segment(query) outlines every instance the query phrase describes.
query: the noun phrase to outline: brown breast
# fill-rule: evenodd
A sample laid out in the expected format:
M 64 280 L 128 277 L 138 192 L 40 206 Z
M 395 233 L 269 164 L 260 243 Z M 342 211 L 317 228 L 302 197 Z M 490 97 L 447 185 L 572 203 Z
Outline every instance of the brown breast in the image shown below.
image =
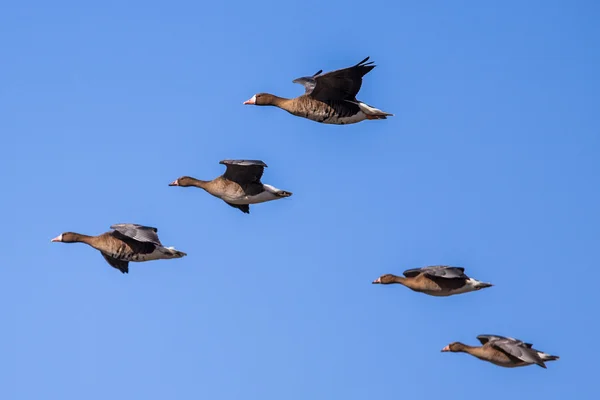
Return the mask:
M 479 358 L 493 363 L 500 366 L 509 367 L 513 367 L 522 366 L 526 364 L 522 361 L 503 352 L 495 348 L 488 343 L 487 343 L 481 347 L 477 348 L 477 351 L 472 354 Z
M 215 196 L 220 197 L 224 195 L 232 197 L 240 197 L 244 195 L 244 191 L 240 185 L 223 177 L 224 176 L 219 176 L 219 177 L 211 181 L 207 185 L 206 190 L 210 193 Z

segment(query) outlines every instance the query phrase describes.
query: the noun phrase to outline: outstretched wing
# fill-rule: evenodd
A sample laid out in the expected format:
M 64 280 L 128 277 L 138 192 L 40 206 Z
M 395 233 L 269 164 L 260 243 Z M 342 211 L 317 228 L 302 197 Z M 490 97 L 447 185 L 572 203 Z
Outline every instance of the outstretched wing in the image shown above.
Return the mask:
M 365 62 L 370 58 L 368 57 L 355 65 L 347 68 L 332 71 L 321 75 L 322 70 L 310 77 L 302 77 L 294 80 L 293 83 L 298 83 L 304 85 L 306 94 L 320 101 L 336 101 L 349 100 L 354 101 L 362 85 L 362 77 L 374 68 L 373 62 Z
M 543 361 L 537 352 L 524 344 L 523 342 L 510 338 L 493 340 L 489 342 L 491 346 L 506 353 L 507 354 L 524 362 L 529 363 L 536 364 L 546 369 L 546 367 Z
M 230 202 L 224 202 L 227 204 L 232 207 L 236 208 L 240 210 L 244 213 L 250 214 L 248 213 L 250 213 L 248 204 L 241 205 L 229 203 Z
M 141 242 L 145 242 L 154 244 L 163 247 L 158 237 L 157 232 L 157 228 L 145 226 L 134 224 L 123 223 L 121 224 L 113 224 L 110 228 L 123 235 L 127 237 L 135 240 Z
M 462 278 L 463 279 L 468 277 L 464 273 L 464 268 L 460 267 L 444 266 L 430 266 L 426 267 L 414 269 L 410 269 L 403 272 L 406 277 L 414 277 L 420 274 L 420 273 L 424 273 L 432 277 L 450 279 Z
M 237 183 L 242 187 L 254 183 L 259 183 L 264 171 L 264 168 L 268 166 L 263 161 L 257 160 L 223 160 L 219 163 L 226 165 L 226 170 L 223 176 L 227 179 Z
M 509 340 L 515 342 L 516 344 L 523 345 L 529 348 L 533 348 L 531 343 L 526 343 L 518 339 L 496 335 L 491 335 L 483 334 L 478 336 L 477 337 L 477 338 L 480 342 L 483 345 L 489 342 L 497 340 Z
M 128 273 L 128 266 L 129 262 L 120 260 L 112 257 L 102 252 L 101 253 L 102 255 L 107 262 L 113 267 L 119 270 L 123 273 Z
M 506 339 L 506 337 L 495 335 L 481 334 L 483 335 L 478 335 L 477 338 L 480 342 L 483 345 L 489 342 L 490 341 L 502 339 Z
M 303 85 L 305 88 L 305 92 L 306 94 L 310 94 L 314 89 L 316 85 L 316 80 L 315 78 L 323 72 L 323 70 L 319 70 L 319 71 L 310 77 L 304 77 L 298 78 L 292 81 L 293 83 L 297 83 Z

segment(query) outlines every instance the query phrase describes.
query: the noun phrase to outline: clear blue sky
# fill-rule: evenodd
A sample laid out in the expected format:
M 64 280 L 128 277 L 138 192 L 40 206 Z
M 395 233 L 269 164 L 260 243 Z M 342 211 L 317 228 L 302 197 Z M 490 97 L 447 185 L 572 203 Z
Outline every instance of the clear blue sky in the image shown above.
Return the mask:
M 560 399 L 597 397 L 597 373 L 599 224 L 599 4 L 592 1 L 429 1 L 425 2 L 269 1 L 197 2 L 109 1 L 89 7 L 73 1 L 3 3 L 0 14 L 0 109 L 2 196 L 2 329 L 0 333 L 0 398 L 5 399 L 217 399 L 221 400 L 392 399 Z M 274 108 L 241 105 L 257 91 L 293 97 L 304 90 L 290 81 L 298 77 L 353 65 L 368 55 L 378 66 L 366 76 L 359 99 L 397 116 L 348 126 L 321 125 Z M 50 244 L 50 239 L 66 230 L 98 235 L 119 221 L 157 226 L 162 242 L 189 253 L 185 259 L 132 264 L 126 276 L 108 266 L 99 253 L 84 245 Z M 168 183 L 183 174 L 211 180 L 224 171 L 218 162 L 227 158 L 263 159 L 268 165 L 262 181 L 293 192 L 291 198 L 252 207 L 248 216 L 199 190 L 168 187 Z M 398 286 L 371 285 L 379 275 L 432 264 L 462 265 L 472 277 L 496 284 L 492 289 L 448 298 L 432 298 Z M 452 340 L 473 344 L 481 332 L 515 336 L 562 358 L 542 368 L 503 369 L 465 355 L 439 352 Z

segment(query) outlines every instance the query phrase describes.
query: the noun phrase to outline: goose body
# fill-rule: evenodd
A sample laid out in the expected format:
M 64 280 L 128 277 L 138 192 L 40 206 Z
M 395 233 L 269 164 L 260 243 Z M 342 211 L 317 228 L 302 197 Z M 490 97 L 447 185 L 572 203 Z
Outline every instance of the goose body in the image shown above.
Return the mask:
M 357 123 L 367 119 L 385 119 L 394 114 L 389 114 L 356 99 L 362 84 L 362 77 L 375 67 L 371 62 L 365 62 L 370 58 L 368 57 L 354 66 L 322 74 L 322 69 L 312 76 L 295 79 L 293 83 L 302 84 L 305 88 L 305 94 L 293 99 L 287 99 L 267 93 L 259 93 L 243 103 L 249 105 L 266 105 L 275 106 L 289 112 L 293 115 L 321 123 L 341 125 Z
M 164 247 L 159 240 L 157 233 L 157 228 L 134 224 L 114 224 L 110 228 L 114 230 L 95 236 L 85 235 L 73 232 L 67 232 L 63 233 L 51 240 L 52 242 L 75 243 L 84 243 L 100 251 L 102 255 L 109 264 L 123 273 L 129 273 L 128 262 L 141 262 L 164 259 L 182 258 L 188 254 L 177 250 L 172 247 Z
M 130 245 L 125 241 L 118 239 L 111 235 L 109 235 L 105 238 L 109 241 L 115 241 L 115 243 L 110 245 L 107 250 L 103 251 L 103 253 L 112 258 L 129 262 L 140 262 L 164 259 L 176 258 L 177 252 L 174 248 L 154 245 L 150 253 L 143 253 L 140 249 Z
M 210 181 L 205 181 L 186 176 L 180 177 L 168 185 L 173 186 L 187 187 L 192 186 L 203 189 L 212 195 L 222 200 L 229 205 L 239 209 L 245 213 L 249 213 L 249 205 L 267 202 L 291 196 L 292 193 L 261 182 L 264 169 L 267 165 L 263 162 L 258 160 L 223 160 L 219 163 L 226 165 L 226 170 L 224 174 Z
M 403 272 L 404 277 L 388 274 L 383 275 L 371 283 L 376 284 L 400 284 L 405 286 L 414 291 L 419 292 L 433 296 L 443 297 L 471 292 L 493 286 L 492 284 L 476 280 L 467 276 L 464 272 L 464 268 L 460 267 L 444 266 L 430 266 L 428 267 L 410 269 Z
M 245 193 L 236 193 L 236 195 L 232 196 L 227 192 L 221 193 L 220 198 L 226 202 L 233 204 L 240 205 L 244 205 L 257 204 L 280 199 L 284 197 L 280 193 L 285 192 L 272 186 L 271 185 L 263 184 L 263 191 L 257 194 L 253 195 L 248 195 Z
M 558 360 L 559 357 L 534 349 L 531 343 L 526 343 L 517 339 L 496 335 L 479 335 L 477 338 L 483 346 L 472 346 L 466 345 L 460 342 L 454 342 L 448 345 L 441 350 L 443 352 L 463 352 L 471 355 L 481 360 L 489 362 L 498 366 L 509 368 L 537 365 L 543 368 L 547 368 L 544 362 Z

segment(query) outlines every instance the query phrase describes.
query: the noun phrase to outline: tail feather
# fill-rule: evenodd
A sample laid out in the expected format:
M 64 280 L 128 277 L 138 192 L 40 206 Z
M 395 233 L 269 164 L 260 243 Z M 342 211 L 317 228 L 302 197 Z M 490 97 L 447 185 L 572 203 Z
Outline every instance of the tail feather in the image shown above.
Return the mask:
M 187 253 L 180 251 L 177 250 L 173 247 L 165 247 L 166 252 L 174 258 L 180 258 L 188 255 L 187 254 Z
M 280 190 L 276 192 L 275 191 L 275 195 L 277 195 L 279 197 L 288 197 L 292 196 L 293 193 L 288 191 Z
M 545 353 L 538 353 L 540 357 L 543 361 L 553 361 L 558 360 L 561 358 L 558 356 L 556 356 Z
M 387 116 L 383 115 L 371 115 L 367 114 L 366 117 L 367 120 L 382 120 L 387 119 Z
M 388 113 L 371 106 L 367 105 L 368 104 L 361 102 L 357 103 L 361 111 L 365 114 L 367 119 L 387 119 L 388 116 L 394 116 L 394 114 Z

